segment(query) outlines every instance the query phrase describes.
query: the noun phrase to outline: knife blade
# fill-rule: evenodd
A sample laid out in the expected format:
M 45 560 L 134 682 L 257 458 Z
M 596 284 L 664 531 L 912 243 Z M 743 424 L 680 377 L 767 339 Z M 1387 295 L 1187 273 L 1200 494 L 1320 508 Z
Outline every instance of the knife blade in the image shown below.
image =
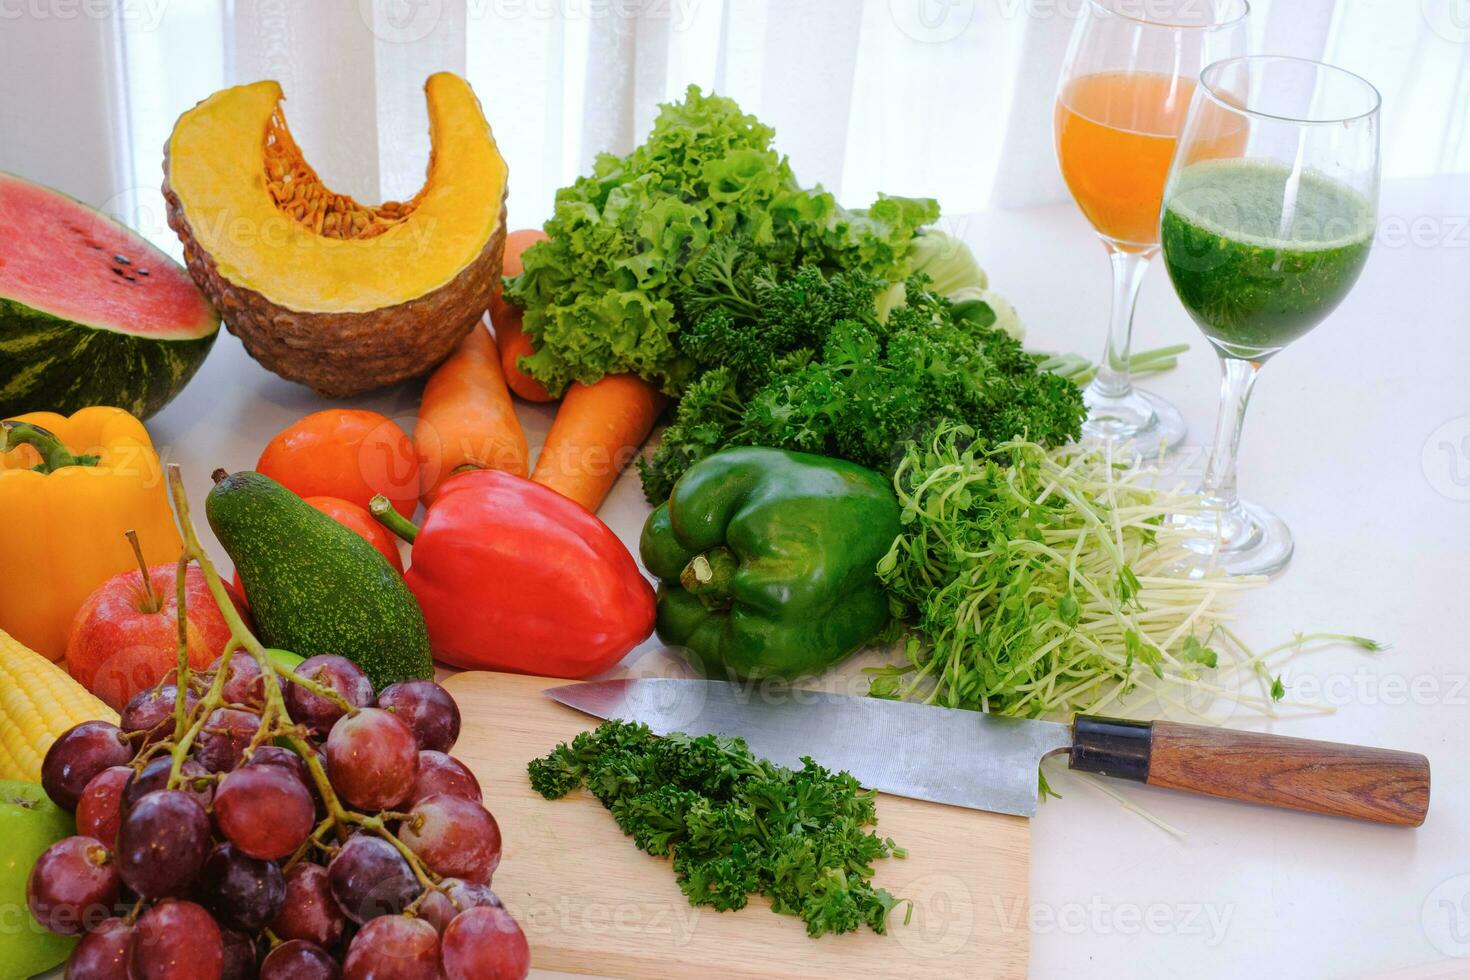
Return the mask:
M 1161 721 L 1146 722 L 1078 715 L 1071 725 L 891 700 L 707 680 L 670 678 L 626 678 L 553 687 L 544 692 L 562 704 L 596 717 L 644 723 L 655 733 L 717 734 L 742 737 L 755 755 L 794 768 L 807 756 L 828 769 L 848 771 L 867 788 L 894 795 L 1026 817 L 1036 814 L 1038 765 L 1049 754 L 1067 750 L 1069 768 L 1203 795 L 1402 826 L 1420 826 L 1427 815 L 1430 780 L 1428 760 L 1420 754 Z
M 1021 720 L 919 704 L 797 690 L 774 692 L 765 686 L 692 679 L 638 678 L 576 684 L 547 689 L 546 694 L 563 704 L 600 718 L 642 722 L 658 735 L 680 732 L 743 737 L 754 754 L 789 767 L 801 767 L 801 756 L 809 756 L 827 769 L 848 771 L 866 787 L 895 795 L 1027 817 L 1035 814 L 1038 796 L 1038 766 L 1043 755 L 1071 746 L 1069 727 L 1055 722 Z

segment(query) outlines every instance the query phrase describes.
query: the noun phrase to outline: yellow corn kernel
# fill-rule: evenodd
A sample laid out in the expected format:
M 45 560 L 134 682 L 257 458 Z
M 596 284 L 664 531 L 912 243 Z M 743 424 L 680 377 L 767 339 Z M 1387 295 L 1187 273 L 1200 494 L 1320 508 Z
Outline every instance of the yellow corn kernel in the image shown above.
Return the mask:
M 56 738 L 77 724 L 89 720 L 104 720 L 117 724 L 118 714 L 71 678 L 63 668 L 23 645 L 0 629 L 0 779 L 39 782 L 42 762 L 47 751 Z

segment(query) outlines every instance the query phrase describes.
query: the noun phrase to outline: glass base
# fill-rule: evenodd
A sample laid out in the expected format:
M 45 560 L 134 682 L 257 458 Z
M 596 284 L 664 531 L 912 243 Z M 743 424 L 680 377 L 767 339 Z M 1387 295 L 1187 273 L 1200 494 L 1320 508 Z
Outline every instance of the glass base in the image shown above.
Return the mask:
M 1089 385 L 1082 395 L 1089 414 L 1082 427 L 1083 439 L 1123 442 L 1132 441 L 1137 454 L 1146 460 L 1161 457 L 1183 440 L 1187 429 L 1182 414 L 1169 402 L 1148 392 L 1135 388 L 1121 398 L 1107 396 L 1098 391 L 1095 385 Z
M 1198 533 L 1180 542 L 1199 557 L 1199 562 L 1188 569 L 1197 577 L 1216 569 L 1231 575 L 1270 575 L 1280 571 L 1290 562 L 1294 549 L 1292 534 L 1284 521 L 1269 510 L 1247 501 L 1236 500 L 1231 506 L 1208 506 L 1198 514 L 1175 516 L 1170 522 L 1177 528 Z

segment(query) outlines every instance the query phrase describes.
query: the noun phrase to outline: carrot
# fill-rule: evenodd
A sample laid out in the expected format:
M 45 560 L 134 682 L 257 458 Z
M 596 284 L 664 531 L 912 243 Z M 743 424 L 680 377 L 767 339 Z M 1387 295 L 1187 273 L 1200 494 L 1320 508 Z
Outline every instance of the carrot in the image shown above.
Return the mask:
M 528 401 L 540 403 L 550 402 L 556 400 L 541 383 L 518 367 L 518 358 L 533 354 L 535 350 L 530 339 L 522 330 L 522 312 L 508 303 L 501 303 L 506 312 L 491 314 L 496 327 L 496 336 L 500 351 L 501 367 L 509 387 L 516 395 Z
M 426 507 L 433 501 L 441 484 L 456 472 L 476 468 L 498 469 L 523 477 L 527 475 L 529 450 L 501 371 L 499 353 L 494 340 L 483 325 L 477 324 L 426 383 L 413 436 L 420 463 L 420 497 Z
M 554 490 L 595 512 L 624 468 L 635 458 L 667 401 L 655 386 L 633 375 L 608 375 L 591 386 L 574 382 L 567 391 L 540 454 L 531 479 Z
M 548 402 L 556 400 L 539 381 L 522 371 L 517 365 L 519 358 L 534 353 L 534 348 L 522 328 L 522 310 L 503 299 L 501 283 L 497 283 L 493 291 L 490 304 L 490 314 L 500 352 L 502 371 L 511 390 L 521 398 L 534 402 Z M 503 276 L 518 276 L 524 271 L 522 256 L 524 250 L 537 242 L 547 240 L 546 234 L 539 229 L 522 229 L 508 234 L 504 245 Z

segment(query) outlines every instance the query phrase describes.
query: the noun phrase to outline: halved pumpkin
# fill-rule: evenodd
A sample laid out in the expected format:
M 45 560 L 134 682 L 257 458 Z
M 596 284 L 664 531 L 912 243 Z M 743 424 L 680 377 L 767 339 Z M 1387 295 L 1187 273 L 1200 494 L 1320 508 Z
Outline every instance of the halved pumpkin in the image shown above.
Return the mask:
M 432 149 L 426 182 L 412 200 L 367 206 L 327 189 L 304 159 L 286 126 L 279 83 L 264 81 L 219 91 L 180 116 L 165 149 L 164 187 L 170 226 L 180 235 L 189 272 L 254 358 L 281 376 L 305 383 L 327 396 L 343 397 L 423 374 L 445 357 L 484 313 L 500 276 L 504 236 L 507 168 L 472 89 L 456 75 L 437 72 L 425 82 Z

